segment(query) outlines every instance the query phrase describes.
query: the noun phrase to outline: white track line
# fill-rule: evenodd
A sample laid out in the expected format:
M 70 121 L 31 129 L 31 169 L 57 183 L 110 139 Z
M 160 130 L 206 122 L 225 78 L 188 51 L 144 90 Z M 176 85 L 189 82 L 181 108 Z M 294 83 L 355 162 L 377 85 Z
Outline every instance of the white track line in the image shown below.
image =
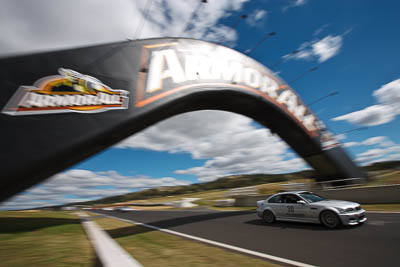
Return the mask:
M 251 255 L 283 263 L 295 266 L 304 267 L 315 267 L 315 266 L 283 258 L 263 253 L 257 252 L 250 250 L 234 246 L 218 242 L 202 238 L 186 234 L 170 230 L 161 228 L 154 226 L 138 222 L 131 220 L 119 218 L 114 216 L 102 214 L 108 217 L 116 219 L 137 225 L 149 228 L 163 232 L 195 240 L 201 242 L 207 243 L 212 245 L 221 247 L 232 250 Z

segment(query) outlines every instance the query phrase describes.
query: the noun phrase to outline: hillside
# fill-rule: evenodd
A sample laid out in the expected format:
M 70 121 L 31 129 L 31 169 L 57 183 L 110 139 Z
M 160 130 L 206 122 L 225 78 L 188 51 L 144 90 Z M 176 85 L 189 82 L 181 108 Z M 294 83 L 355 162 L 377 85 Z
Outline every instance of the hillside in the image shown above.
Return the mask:
M 318 174 L 313 170 L 303 170 L 305 171 L 283 174 L 247 174 L 227 176 L 210 182 L 194 184 L 185 186 L 176 186 L 164 187 L 149 189 L 138 192 L 129 193 L 124 195 L 113 196 L 92 201 L 76 203 L 77 204 L 89 205 L 96 204 L 105 204 L 147 199 L 157 197 L 161 197 L 173 195 L 177 195 L 220 189 L 226 189 L 250 186 L 269 183 L 280 182 L 299 179 L 310 178 L 315 178 Z M 380 171 L 389 169 L 400 168 L 400 161 L 389 161 L 385 162 L 378 162 L 362 167 L 364 171 L 368 172 L 375 171 Z
M 383 162 L 376 162 L 369 165 L 363 167 L 364 171 L 368 172 L 373 171 L 378 171 L 390 169 L 400 168 L 400 161 L 385 161 Z
M 149 189 L 138 192 L 129 193 L 124 195 L 114 196 L 87 202 L 77 203 L 86 205 L 95 204 L 104 204 L 134 200 L 146 199 L 171 195 L 176 195 L 220 189 L 226 189 L 249 186 L 268 183 L 281 182 L 289 180 L 309 178 L 315 176 L 315 173 L 312 169 L 298 172 L 285 174 L 249 174 L 226 176 L 210 182 L 187 185 L 188 186 L 176 186 L 164 187 Z

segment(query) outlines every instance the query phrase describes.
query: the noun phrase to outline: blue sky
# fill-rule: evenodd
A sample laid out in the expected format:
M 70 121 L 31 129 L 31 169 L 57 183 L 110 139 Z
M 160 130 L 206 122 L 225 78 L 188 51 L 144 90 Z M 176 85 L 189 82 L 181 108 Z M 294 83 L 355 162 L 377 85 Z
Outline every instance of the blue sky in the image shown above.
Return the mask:
M 119 0 L 114 2 L 93 0 L 82 2 L 75 0 L 66 3 L 47 0 L 33 1 L 17 1 L 7 0 L 2 2 L 0 13 L 0 56 L 38 51 L 43 51 L 136 38 L 145 38 L 167 36 L 181 36 L 217 42 L 242 52 L 252 47 L 268 33 L 277 32 L 251 51 L 250 56 L 274 71 L 295 89 L 305 102 L 309 103 L 332 92 L 339 93 L 312 105 L 312 109 L 337 137 L 352 157 L 360 164 L 384 160 L 400 160 L 399 112 L 400 108 L 400 38 L 398 33 L 400 1 L 380 1 L 254 0 L 209 0 L 207 4 L 200 4 L 198 0 L 184 1 L 152 0 L 149 15 L 145 21 L 146 1 Z M 86 200 L 159 186 L 178 185 L 209 181 L 225 175 L 245 173 L 280 173 L 300 170 L 308 167 L 284 142 L 248 118 L 224 112 L 203 111 L 181 115 L 162 122 L 85 161 L 78 164 L 3 204 L 2 208 L 24 208 L 32 206 L 59 204 L 71 201 Z M 289 83 L 313 67 L 319 67 L 316 71 L 308 73 L 297 81 Z M 342 133 L 360 127 L 368 127 L 364 130 Z M 64 10 L 68 16 L 60 16 L 58 10 Z M 196 17 L 191 13 L 197 9 Z

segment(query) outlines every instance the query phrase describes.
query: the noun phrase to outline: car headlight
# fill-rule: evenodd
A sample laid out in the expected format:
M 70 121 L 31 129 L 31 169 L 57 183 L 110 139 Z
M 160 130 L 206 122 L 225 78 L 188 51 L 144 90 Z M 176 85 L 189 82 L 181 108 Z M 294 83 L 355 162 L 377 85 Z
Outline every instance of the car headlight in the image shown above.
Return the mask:
M 340 214 L 341 212 L 341 214 L 346 212 L 346 210 L 341 208 L 337 208 L 335 209 L 339 211 Z

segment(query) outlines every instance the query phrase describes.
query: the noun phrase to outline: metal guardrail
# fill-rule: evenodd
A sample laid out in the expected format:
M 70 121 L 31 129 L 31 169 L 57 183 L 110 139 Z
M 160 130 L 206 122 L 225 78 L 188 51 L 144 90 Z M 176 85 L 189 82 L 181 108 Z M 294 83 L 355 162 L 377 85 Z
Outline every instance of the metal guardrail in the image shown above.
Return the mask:
M 352 187 L 359 186 L 365 184 L 366 180 L 365 178 L 345 178 L 347 179 L 329 180 L 331 181 L 316 182 L 312 183 L 311 188 L 318 189 L 335 189 Z M 345 184 L 341 184 L 344 183 L 345 181 Z
M 290 183 L 286 184 L 280 184 L 281 188 L 282 186 L 284 190 L 289 191 L 296 191 L 305 190 L 309 190 L 310 188 L 309 184 L 305 183 Z
M 366 181 L 365 178 L 348 178 L 344 179 L 340 179 L 320 182 L 306 183 L 292 183 L 280 184 L 284 191 L 299 191 L 303 190 L 308 191 L 318 190 L 346 188 L 358 186 L 365 184 Z M 247 187 L 234 188 L 229 190 L 224 195 L 228 197 L 245 196 L 254 196 L 259 194 L 258 190 L 256 186 L 249 186 Z
M 247 195 L 245 196 L 252 195 L 258 195 L 258 190 L 256 186 L 250 186 L 248 187 L 234 188 L 227 191 L 225 194 L 227 197 L 240 196 Z

